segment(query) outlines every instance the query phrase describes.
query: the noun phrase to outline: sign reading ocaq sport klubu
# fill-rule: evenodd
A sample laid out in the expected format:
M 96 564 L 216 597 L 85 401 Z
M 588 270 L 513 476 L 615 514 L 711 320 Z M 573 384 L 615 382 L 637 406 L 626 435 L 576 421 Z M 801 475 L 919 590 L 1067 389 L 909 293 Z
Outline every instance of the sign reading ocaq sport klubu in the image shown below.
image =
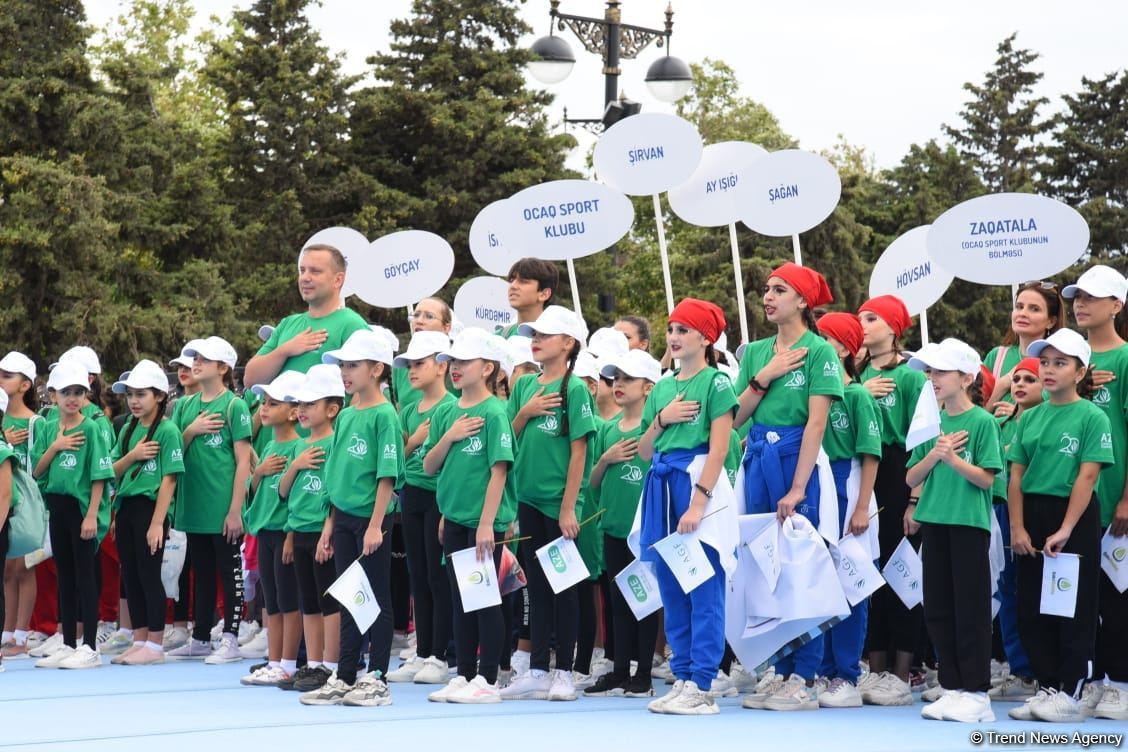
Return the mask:
M 454 267 L 454 251 L 444 238 L 426 231 L 410 230 L 388 234 L 372 242 L 370 252 L 361 256 L 360 269 L 349 271 L 350 275 L 358 272 L 358 281 L 353 285 L 357 295 L 369 304 L 385 308 L 407 307 L 438 291 L 449 279 Z
M 902 299 L 911 315 L 917 315 L 939 300 L 950 285 L 953 279 L 952 273 L 941 267 L 928 254 L 926 241 L 930 230 L 929 224 L 908 230 L 891 243 L 878 260 L 873 269 L 869 286 L 869 293 L 871 297 L 887 294 L 895 295 Z
M 659 113 L 645 113 L 621 120 L 605 132 L 596 145 L 593 155 L 594 166 L 600 180 L 628 195 L 650 195 L 664 192 L 688 180 L 700 162 L 703 148 L 701 136 L 692 124 L 677 116 Z
M 518 238 L 528 255 L 547 260 L 568 260 L 594 254 L 614 244 L 628 232 L 634 221 L 634 210 L 629 198 L 604 184 L 581 180 L 559 180 L 536 185 L 515 194 L 503 204 L 509 219 L 503 229 L 508 243 L 511 237 Z
M 971 199 L 948 210 L 931 225 L 927 240 L 928 254 L 941 266 L 959 278 L 980 284 L 1007 285 L 1052 276 L 1076 262 L 1086 251 L 1090 237 L 1088 225 L 1078 212 L 1062 202 L 1037 194 L 1001 193 Z

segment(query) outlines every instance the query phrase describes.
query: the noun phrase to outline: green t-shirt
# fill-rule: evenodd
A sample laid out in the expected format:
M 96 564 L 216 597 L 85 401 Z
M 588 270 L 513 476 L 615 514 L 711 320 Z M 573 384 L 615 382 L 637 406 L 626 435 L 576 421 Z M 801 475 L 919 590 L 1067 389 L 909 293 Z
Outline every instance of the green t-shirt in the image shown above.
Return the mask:
M 535 417 L 527 422 L 519 438 L 514 469 L 518 501 L 532 506 L 553 519 L 558 518 L 571 455 L 571 442 L 587 437 L 588 443 L 583 477 L 588 479 L 593 462 L 591 441 L 596 429 L 594 404 L 583 380 L 573 376 L 568 383 L 567 400 L 569 435 L 561 436 L 563 410 L 558 406 L 550 415 Z M 543 387 L 546 395 L 560 392 L 561 378 L 542 385 L 535 374 L 528 374 L 518 379 L 513 388 L 508 405 L 508 414 L 510 422 L 525 403 Z M 582 493 L 577 501 L 577 515 L 581 514 Z
M 258 350 L 257 355 L 267 355 L 282 345 L 308 329 L 315 331 L 326 330 L 328 339 L 318 349 L 289 358 L 280 369 L 279 374 L 290 369 L 305 374 L 313 365 L 322 364 L 322 354 L 332 350 L 339 349 L 353 332 L 366 329 L 368 325 L 359 314 L 349 308 L 341 308 L 326 316 L 315 318 L 306 312 L 291 315 L 281 320 L 272 335 Z
M 31 439 L 38 438 L 38 432 L 43 428 L 45 419 L 37 415 L 30 419 L 35 422 L 29 433 L 29 439 L 19 444 L 8 444 L 15 455 L 17 464 L 23 469 L 28 470 L 28 463 L 31 452 Z M 7 429 L 28 430 L 29 418 L 15 418 L 5 414 L 2 423 L 2 429 L 6 431 Z
M 923 372 L 912 369 L 905 362 L 885 371 L 870 365 L 864 370 L 859 379 L 862 384 L 874 377 L 890 378 L 894 380 L 894 389 L 886 396 L 876 400 L 882 420 L 882 444 L 904 446 L 907 434 L 918 399 L 926 377 Z
M 680 371 L 658 381 L 650 392 L 645 403 L 642 422 L 644 431 L 649 428 L 659 411 L 681 394 L 684 400 L 698 402 L 700 408 L 694 420 L 669 425 L 659 433 L 655 441 L 655 450 L 665 452 L 678 449 L 693 449 L 709 442 L 712 421 L 727 412 L 733 412 L 737 408 L 738 400 L 731 381 L 727 375 L 713 367 L 707 367 L 685 381 L 679 379 Z
M 335 450 L 331 453 L 325 467 L 325 477 L 328 484 L 330 504 L 346 513 L 363 518 L 371 518 L 374 511 L 377 488 L 381 478 L 393 478 L 394 488 L 400 488 L 404 481 L 403 435 L 396 409 L 389 401 L 374 406 L 360 409 L 353 407 L 346 408 L 337 417 L 334 429 Z
M 315 441 L 300 440 L 292 450 L 292 460 L 308 449 L 317 447 L 323 450 L 323 463 L 316 469 L 302 469 L 296 474 L 286 501 L 287 517 L 284 529 L 288 532 L 317 533 L 321 532 L 330 510 L 330 505 L 326 471 L 327 466 L 334 452 L 334 434 Z
M 631 461 L 607 465 L 598 492 L 599 501 L 604 512 L 600 520 L 600 526 L 604 534 L 620 539 L 626 539 L 630 531 L 642 493 L 644 480 L 651 463 L 636 455 Z M 632 429 L 625 431 L 621 428 L 621 420 L 612 420 L 604 423 L 596 435 L 593 445 L 593 460 L 597 461 L 613 444 L 625 439 L 640 439 L 644 431 L 641 423 Z
M 419 399 L 405 406 L 401 407 L 399 416 L 406 441 L 418 428 L 425 420 L 433 418 L 438 408 L 452 402 L 457 402 L 457 397 L 447 392 L 443 397 L 427 410 L 421 413 Z M 422 462 L 427 450 L 427 441 L 424 441 L 412 451 L 405 461 L 405 483 L 417 488 L 432 491 L 436 491 L 437 477 L 427 475 L 423 470 Z
M 232 500 L 237 465 L 235 451 L 235 442 L 251 440 L 251 418 L 245 402 L 229 390 L 225 391 L 211 402 L 204 402 L 201 392 L 180 400 L 180 408 L 176 413 L 176 425 L 182 433 L 202 412 L 216 414 L 223 424 L 218 433 L 197 435 L 184 449 L 184 473 L 178 484 L 174 528 L 187 533 L 220 534 Z
M 165 476 L 172 475 L 181 475 L 184 471 L 183 451 L 181 432 L 170 420 L 159 418 L 160 422 L 154 432 L 152 440 L 157 442 L 160 447 L 157 456 L 140 464 L 135 463 L 125 469 L 117 486 L 117 499 L 129 496 L 144 496 L 155 500 Z M 112 456 L 115 462 L 120 459 L 144 439 L 149 430 L 138 422 L 129 438 L 128 447 L 124 443 L 128 427 L 127 421 L 114 445 Z
M 980 488 L 967 480 L 946 463 L 941 462 L 936 464 L 926 478 L 914 519 L 918 522 L 977 527 L 989 531 L 992 511 L 992 490 Z M 999 430 L 994 418 L 981 407 L 974 407 L 954 417 L 941 411 L 941 432 L 946 434 L 962 431 L 968 431 L 968 440 L 960 457 L 974 466 L 998 472 L 1003 469 Z M 936 439 L 931 439 L 913 449 L 906 467 L 911 468 L 923 460 L 936 444 Z
M 500 462 L 512 465 L 515 455 L 513 434 L 505 405 L 495 397 L 491 396 L 474 406 L 467 408 L 460 406 L 457 400 L 446 401 L 435 410 L 431 419 L 426 451 L 437 444 L 457 419 L 464 415 L 483 418 L 485 422 L 477 435 L 452 443 L 436 478 L 436 496 L 439 509 L 445 518 L 465 527 L 476 528 L 479 523 L 493 466 Z M 508 523 L 502 523 L 499 503 L 499 512 L 495 520 L 495 530 L 504 530 Z
M 85 515 L 89 507 L 91 486 L 95 481 L 102 480 L 108 485 L 114 477 L 110 446 L 105 440 L 105 432 L 96 421 L 84 416 L 83 420 L 75 427 L 66 431 L 67 436 L 82 432 L 86 439 L 78 449 L 56 453 L 46 473 L 41 487 L 44 494 L 60 494 L 79 499 L 81 513 Z M 33 457 L 36 463 L 43 456 L 59 434 L 59 418 L 55 417 L 37 423 Z M 107 500 L 108 496 L 105 492 L 98 506 L 99 538 L 108 529 L 110 518 L 110 505 Z
M 284 467 L 278 473 L 262 478 L 249 504 L 244 508 L 243 515 L 244 525 L 248 533 L 256 536 L 261 530 L 284 531 L 288 516 L 287 503 L 279 497 L 279 482 L 285 471 Z M 275 455 L 285 457 L 287 464 L 294 458 L 295 454 L 304 448 L 305 442 L 301 438 L 279 443 L 272 441 L 265 446 L 259 462 Z
M 790 349 L 809 348 L 803 366 L 771 382 L 752 416 L 753 423 L 768 426 L 796 426 L 805 424 L 808 417 L 808 400 L 811 395 L 824 395 L 836 400 L 841 399 L 843 394 L 841 369 L 838 357 L 833 348 L 827 341 L 807 330 Z M 775 355 L 776 335 L 750 343 L 742 358 L 738 380 L 742 391 L 756 375 Z
M 1083 462 L 1095 462 L 1107 466 L 1114 462 L 1112 433 L 1107 416 L 1101 409 L 1083 398 L 1068 404 L 1056 405 L 1047 402 L 1024 411 L 1019 418 L 1017 430 L 1007 454 L 1007 460 L 1027 467 L 1021 486 L 1024 493 L 1041 494 L 1068 498 Z M 1095 489 L 1098 493 L 1102 481 L 1099 477 Z
M 867 389 L 855 380 L 845 387 L 842 400 L 832 402 L 823 439 L 823 447 L 830 461 L 852 459 L 865 454 L 882 457 L 881 425 L 876 402 Z
M 1098 494 L 1101 504 L 1101 524 L 1106 527 L 1111 523 L 1115 509 L 1123 495 L 1128 464 L 1128 343 L 1113 350 L 1091 353 L 1091 368 L 1095 370 L 1107 370 L 1116 374 L 1116 379 L 1096 389 L 1091 397 L 1092 403 L 1103 410 L 1109 419 L 1113 442 L 1114 462 L 1101 471 Z
M 17 468 L 22 469 L 27 469 L 21 462 L 12 445 L 0 438 L 0 465 L 11 459 L 13 466 L 12 471 L 14 475 Z M 18 508 L 21 502 L 18 486 L 14 482 L 11 489 L 10 513 Z
M 498 328 L 497 334 L 505 339 L 510 338 L 518 334 L 520 323 L 518 322 L 503 328 Z
M 725 458 L 723 467 L 728 477 L 730 485 L 735 488 L 736 478 L 743 456 L 742 438 L 738 432 L 734 430 L 730 438 L 729 448 Z M 751 426 L 750 422 L 745 425 Z
M 1005 348 L 1005 352 L 999 374 L 1000 376 L 1008 374 L 1023 358 L 1019 345 L 997 346 L 987 353 L 983 361 L 984 366 L 994 375 L 999 353 Z M 1013 403 L 1013 399 L 1008 389 L 1000 399 L 1005 402 Z M 985 394 L 983 398 L 989 398 L 990 394 Z

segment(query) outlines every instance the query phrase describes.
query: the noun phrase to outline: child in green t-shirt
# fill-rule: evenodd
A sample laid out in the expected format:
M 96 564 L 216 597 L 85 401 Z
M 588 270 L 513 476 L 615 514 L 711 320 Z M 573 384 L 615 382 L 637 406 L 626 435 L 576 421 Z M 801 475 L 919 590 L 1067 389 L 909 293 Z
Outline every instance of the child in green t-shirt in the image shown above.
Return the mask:
M 0 439 L 0 561 L 6 561 L 10 540 L 10 514 L 18 500 L 15 486 L 13 482 L 14 473 L 19 464 L 19 459 L 7 441 Z M 0 419 L 6 416 L 9 405 L 8 391 L 0 390 Z M 0 624 L 6 617 L 6 605 L 4 595 L 0 592 Z M 2 656 L 0 656 L 0 668 L 2 668 Z

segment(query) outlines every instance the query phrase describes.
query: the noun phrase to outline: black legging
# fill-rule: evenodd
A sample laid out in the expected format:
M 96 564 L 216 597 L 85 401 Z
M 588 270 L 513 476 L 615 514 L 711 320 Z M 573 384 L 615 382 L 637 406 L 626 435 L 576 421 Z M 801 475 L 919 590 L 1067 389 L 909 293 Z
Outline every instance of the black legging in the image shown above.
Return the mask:
M 401 492 L 402 512 L 402 527 L 414 607 L 414 617 L 418 656 L 423 658 L 437 656 L 445 660 L 452 633 L 451 595 L 443 565 L 443 543 L 438 536 L 439 512 L 434 492 L 405 484 Z
M 0 529 L 0 562 L 6 562 L 10 543 L 10 512 L 5 520 L 4 524 Z M 0 588 L 0 623 L 1 625 L 6 617 L 6 606 L 3 588 Z
M 332 558 L 324 562 L 317 562 L 315 556 L 321 533 L 311 532 L 295 532 L 293 548 L 294 560 L 293 565 L 297 583 L 300 609 L 303 615 L 316 615 L 329 616 L 339 613 L 340 607 L 338 601 L 326 592 L 337 577 L 336 565 Z
M 572 672 L 579 625 L 579 588 L 571 587 L 558 594 L 554 593 L 536 557 L 536 550 L 561 536 L 558 520 L 547 516 L 529 504 L 519 504 L 518 515 L 521 534 L 530 538 L 520 544 L 529 565 L 525 569 L 528 582 L 532 652 L 530 668 L 548 672 L 550 665 L 550 641 L 554 632 L 556 637 L 556 669 L 565 672 Z
M 618 587 L 614 586 L 611 596 L 612 606 L 613 633 L 615 642 L 614 665 L 613 674 L 623 680 L 630 675 L 630 661 L 637 661 L 636 676 L 650 676 L 658 632 L 658 612 L 654 613 L 638 622 Z M 604 553 L 607 572 L 617 574 L 630 564 L 634 559 L 625 539 L 604 535 Z
M 411 589 L 407 558 L 405 547 L 403 526 L 398 521 L 398 514 L 388 514 L 394 524 L 388 539 L 391 549 L 391 592 L 394 616 L 394 630 L 406 633 L 411 623 Z
M 134 628 L 147 627 L 155 641 L 157 635 L 163 634 L 166 611 L 165 604 L 166 596 L 161 574 L 163 547 L 157 548 L 156 553 L 151 553 L 147 538 L 147 532 L 151 524 L 156 505 L 156 500 L 145 496 L 130 496 L 122 498 L 116 518 L 115 534 L 121 567 L 121 580 L 125 589 L 129 615 Z
M 214 621 L 217 598 L 217 574 L 221 581 L 224 599 L 224 632 L 237 635 L 240 625 L 243 595 L 242 565 L 239 542 L 230 543 L 223 534 L 188 533 L 187 537 L 194 579 L 194 592 L 193 607 L 195 618 L 192 638 L 198 641 L 208 641 Z
M 369 646 L 368 670 L 387 676 L 393 632 L 393 613 L 390 578 L 391 554 L 391 519 L 385 516 L 383 529 L 384 542 L 373 554 L 361 557 L 364 534 L 371 520 L 335 509 L 332 540 L 338 577 L 359 557 L 381 613 L 367 631 Z M 362 640 L 362 636 L 348 609 L 341 609 L 340 656 L 337 673 L 340 680 L 349 685 L 355 684 Z
M 46 501 L 50 515 L 49 530 L 52 549 L 57 571 L 59 614 L 63 630 L 64 644 L 76 648 L 77 622 L 80 615 L 83 623 L 83 642 L 92 649 L 95 649 L 98 624 L 98 589 L 95 571 L 97 543 L 95 538 L 85 540 L 81 538 L 82 515 L 79 499 L 61 494 L 47 494 Z
M 597 630 L 597 615 L 595 602 L 596 594 L 596 581 L 588 579 L 577 584 L 579 607 L 579 627 L 578 631 L 576 652 L 573 669 L 577 672 L 583 674 L 590 674 Z
M 476 529 L 460 525 L 447 520 L 444 524 L 443 550 L 448 555 L 448 575 L 456 645 L 457 667 L 459 675 L 469 681 L 479 674 L 492 685 L 496 683 L 503 639 L 504 621 L 501 605 L 486 607 L 470 613 L 464 612 L 453 566 L 449 564 L 449 556 L 455 552 L 476 546 Z M 500 568 L 502 546 L 494 546 L 494 568 Z M 502 534 L 494 533 L 495 541 L 503 539 Z
M 192 609 L 192 578 L 191 573 L 192 565 L 190 548 L 186 545 L 184 562 L 178 580 L 178 597 L 173 606 L 173 620 L 179 622 L 186 622 L 190 620 Z

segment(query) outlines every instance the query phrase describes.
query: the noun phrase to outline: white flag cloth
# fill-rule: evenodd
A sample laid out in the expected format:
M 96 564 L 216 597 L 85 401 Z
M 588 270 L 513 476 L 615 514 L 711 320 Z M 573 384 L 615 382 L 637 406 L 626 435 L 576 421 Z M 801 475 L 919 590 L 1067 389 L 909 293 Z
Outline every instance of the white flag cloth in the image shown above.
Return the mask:
M 636 559 L 613 578 L 638 622 L 663 607 L 653 563 Z
M 478 560 L 476 546 L 452 553 L 447 559 L 453 567 L 460 595 L 463 611 L 468 613 L 485 608 L 502 604 L 495 564 L 492 555 L 482 561 Z
M 848 534 L 829 550 L 837 567 L 837 573 L 845 595 L 852 608 L 885 584 L 872 559 L 860 540 Z
M 935 391 L 931 380 L 925 379 L 917 399 L 909 429 L 907 433 L 905 442 L 906 450 L 910 451 L 917 446 L 940 435 L 940 415 L 939 406 L 935 396 Z
M 998 595 L 1000 581 L 1005 564 L 1005 549 L 1001 529 L 996 516 L 992 511 L 991 517 L 991 537 L 989 555 L 989 559 L 992 587 L 992 620 L 996 617 L 1001 607 L 1001 601 Z
M 907 538 L 903 538 L 882 569 L 882 576 L 907 607 L 911 609 L 923 602 L 923 567 L 921 559 Z
M 876 497 L 871 491 L 869 499 L 865 501 L 869 520 L 869 524 L 866 533 L 854 539 L 867 554 L 871 560 L 880 558 L 878 507 Z M 847 480 L 846 494 L 847 498 L 847 507 L 845 513 L 847 529 L 840 531 L 842 536 L 847 535 L 849 523 L 856 509 L 859 502 L 861 479 L 861 462 L 856 458 L 851 460 L 851 468 Z
M 1124 593 L 1128 586 L 1128 536 L 1112 537 L 1111 526 L 1101 540 L 1101 566 L 1106 575 L 1120 593 Z
M 758 535 L 746 545 L 753 558 L 767 581 L 769 590 L 774 593 L 781 571 L 781 565 L 779 557 L 779 537 L 781 530 L 781 524 L 766 524 Z
M 654 549 L 662 558 L 685 593 L 689 593 L 715 575 L 715 570 L 709 561 L 697 533 L 685 534 L 674 532 L 654 544 Z
M 185 562 L 187 550 L 187 535 L 183 532 L 170 528 L 167 539 L 164 544 L 162 556 L 161 577 L 166 593 L 166 597 L 179 602 L 180 598 L 179 587 L 179 579 Z
M 1054 557 L 1043 555 L 1043 572 L 1040 609 L 1042 614 L 1073 618 L 1075 613 L 1080 559 L 1076 554 L 1061 553 Z
M 837 541 L 841 533 L 838 518 L 838 503 L 836 487 L 829 457 L 820 446 L 814 471 L 819 480 L 820 496 L 818 500 L 819 518 L 818 532 L 829 542 Z M 737 502 L 737 515 L 748 515 L 744 485 L 744 469 L 742 460 L 735 477 L 734 492 Z M 775 443 L 780 438 L 770 431 L 767 436 L 768 442 Z
M 347 609 L 361 633 L 365 633 L 378 617 L 381 611 L 373 592 L 368 577 L 358 559 L 346 569 L 328 589 L 328 593 Z
M 589 577 L 590 573 L 583 561 L 574 541 L 561 537 L 536 550 L 536 556 L 554 593 L 558 594 Z

